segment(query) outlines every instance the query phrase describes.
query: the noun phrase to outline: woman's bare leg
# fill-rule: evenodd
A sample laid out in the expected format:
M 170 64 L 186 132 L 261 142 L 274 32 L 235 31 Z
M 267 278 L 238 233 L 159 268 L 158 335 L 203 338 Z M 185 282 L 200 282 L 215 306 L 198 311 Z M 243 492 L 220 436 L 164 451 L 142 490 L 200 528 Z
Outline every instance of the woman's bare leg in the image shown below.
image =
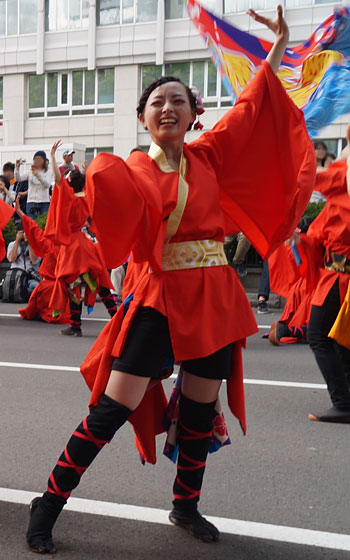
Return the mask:
M 132 411 L 136 409 L 140 403 L 146 391 L 150 378 L 146 378 L 115 370 L 112 370 L 110 377 L 105 390 L 105 394 L 109 396 L 110 398 L 127 407 Z

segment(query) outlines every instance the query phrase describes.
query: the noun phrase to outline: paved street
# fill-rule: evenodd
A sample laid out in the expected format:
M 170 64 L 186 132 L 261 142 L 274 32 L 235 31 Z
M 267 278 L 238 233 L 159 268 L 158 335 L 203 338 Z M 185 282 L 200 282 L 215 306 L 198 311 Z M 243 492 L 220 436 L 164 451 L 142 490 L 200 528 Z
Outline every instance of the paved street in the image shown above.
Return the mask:
M 176 467 L 161 455 L 164 436 L 159 437 L 157 466 L 141 466 L 133 442 L 133 434 L 129 425 L 125 426 L 97 458 L 74 493 L 76 511 L 64 511 L 55 529 L 55 540 L 61 559 L 171 560 L 176 559 L 289 560 L 342 560 L 349 557 L 350 537 L 343 538 L 339 534 L 350 535 L 349 490 L 349 426 L 314 423 L 307 420 L 307 413 L 329 407 L 328 393 L 317 385 L 323 383 L 308 345 L 288 345 L 276 348 L 260 337 L 268 330 L 262 327 L 258 334 L 250 338 L 244 357 L 247 402 L 248 434 L 243 438 L 238 424 L 226 409 L 226 413 L 232 445 L 209 457 L 201 505 L 202 514 L 218 517 L 227 530 L 216 545 L 206 545 L 196 541 L 182 531 L 166 523 L 166 514 L 171 504 L 171 489 Z M 43 491 L 49 473 L 72 431 L 87 412 L 89 392 L 77 368 L 105 323 L 101 319 L 107 319 L 104 307 L 98 303 L 91 319 L 83 322 L 83 338 L 71 339 L 57 335 L 60 327 L 37 322 L 25 322 L 16 317 L 17 304 L 0 304 L 0 327 L 1 339 L 0 362 L 0 560 L 10 560 L 32 558 L 24 543 L 24 534 L 28 516 L 26 496 Z M 258 324 L 265 327 L 278 317 L 277 313 L 257 316 Z M 132 521 L 128 505 L 139 506 Z M 173 380 L 167 380 L 164 387 L 170 393 Z M 99 501 L 106 502 L 106 511 L 99 509 Z M 153 510 L 155 515 L 151 522 L 145 520 Z M 92 513 L 84 513 L 87 503 Z M 44 368 L 29 367 L 40 363 Z M 300 529 L 294 533 L 287 528 Z M 115 504 L 126 505 L 118 509 Z

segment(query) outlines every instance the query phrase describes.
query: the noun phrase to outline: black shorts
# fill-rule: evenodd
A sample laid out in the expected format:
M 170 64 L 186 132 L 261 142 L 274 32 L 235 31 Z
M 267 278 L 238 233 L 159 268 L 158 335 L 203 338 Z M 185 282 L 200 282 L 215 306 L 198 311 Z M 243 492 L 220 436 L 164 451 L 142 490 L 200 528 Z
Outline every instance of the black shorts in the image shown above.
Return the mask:
M 150 307 L 139 307 L 135 314 L 127 336 L 121 356 L 114 359 L 111 369 L 128 373 L 138 376 L 158 379 L 162 376 L 162 372 L 169 367 L 169 361 L 173 361 L 173 354 L 167 317 Z M 210 379 L 228 379 L 231 373 L 232 343 L 206 357 L 182 361 L 183 369 L 191 374 Z

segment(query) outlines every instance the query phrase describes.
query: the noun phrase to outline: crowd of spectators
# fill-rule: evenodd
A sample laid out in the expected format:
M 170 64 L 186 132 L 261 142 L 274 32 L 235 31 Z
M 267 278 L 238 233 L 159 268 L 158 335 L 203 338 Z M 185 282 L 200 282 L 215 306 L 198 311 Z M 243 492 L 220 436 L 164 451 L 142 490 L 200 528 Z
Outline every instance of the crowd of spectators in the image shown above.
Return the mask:
M 31 218 L 35 220 L 40 216 L 48 212 L 50 204 L 50 200 L 54 183 L 54 178 L 49 166 L 49 161 L 44 150 L 39 150 L 34 155 L 30 170 L 23 170 L 25 159 L 17 159 L 15 163 L 7 162 L 3 165 L 2 174 L 0 178 L 0 197 L 6 204 L 13 206 L 16 200 L 19 200 L 21 210 Z M 9 243 L 7 250 L 7 259 L 10 264 L 10 270 L 15 269 L 25 271 L 27 279 L 26 285 L 29 296 L 41 279 L 38 273 L 41 259 L 36 256 L 30 246 L 23 230 L 20 217 L 15 212 L 14 219 L 17 229 L 16 238 Z M 62 175 L 74 169 L 80 169 L 73 162 L 74 150 L 68 149 L 63 152 L 63 160 L 59 168 Z

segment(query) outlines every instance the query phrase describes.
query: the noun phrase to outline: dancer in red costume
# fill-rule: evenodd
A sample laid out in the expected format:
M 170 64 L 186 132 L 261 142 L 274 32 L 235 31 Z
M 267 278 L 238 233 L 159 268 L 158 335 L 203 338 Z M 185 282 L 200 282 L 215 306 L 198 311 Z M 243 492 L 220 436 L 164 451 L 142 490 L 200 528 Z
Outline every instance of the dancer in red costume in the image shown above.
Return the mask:
M 14 209 L 2 200 L 0 200 L 0 263 L 4 259 L 6 255 L 6 251 L 5 242 L 2 235 L 2 231 L 10 220 L 14 213 Z
M 113 287 L 102 255 L 98 244 L 94 244 L 86 234 L 81 231 L 89 218 L 89 209 L 84 190 L 85 184 L 85 175 L 78 170 L 70 171 L 65 177 L 61 177 L 55 157 L 56 150 L 61 144 L 60 139 L 51 147 L 51 163 L 56 185 L 54 189 L 45 231 L 46 238 L 59 247 L 55 272 L 55 282 L 49 306 L 53 311 L 54 316 L 58 316 L 65 312 L 67 300 L 69 299 L 70 309 L 70 326 L 59 333 L 63 335 L 74 336 L 82 336 L 81 325 L 82 301 L 81 290 L 82 278 L 86 281 L 85 302 L 89 307 L 93 307 L 98 292 L 111 317 L 115 314 L 117 309 L 115 300 L 110 291 Z
M 92 392 L 91 411 L 74 432 L 50 477 L 47 492 L 33 501 L 27 539 L 32 550 L 47 552 L 54 550 L 51 532 L 55 521 L 69 496 L 96 455 L 128 418 L 133 423 L 138 439 L 138 447 L 147 461 L 155 462 L 154 434 L 159 431 L 166 401 L 159 379 L 168 357 L 181 361 L 184 372 L 181 390 L 178 436 L 179 454 L 173 504 L 170 520 L 206 542 L 218 541 L 219 531 L 198 512 L 198 504 L 212 429 L 213 411 L 222 379 L 227 379 L 229 405 L 245 429 L 241 349 L 246 337 L 257 330 L 255 320 L 236 273 L 227 264 L 223 248 L 224 235 L 242 231 L 265 257 L 294 231 L 313 189 L 315 168 L 314 150 L 309 140 L 302 115 L 288 97 L 275 75 L 288 41 L 289 33 L 279 5 L 275 22 L 249 12 L 276 33 L 276 41 L 261 69 L 234 106 L 214 128 L 189 145 L 184 144 L 185 133 L 193 124 L 200 109 L 200 99 L 175 78 L 163 77 L 149 85 L 140 98 L 138 112 L 140 121 L 151 134 L 153 142 L 149 154 L 134 152 L 126 161 L 109 154 L 102 154 L 93 161 L 87 173 L 87 187 L 93 228 L 101 244 L 108 266 L 117 267 L 133 250 L 124 290 L 130 289 L 134 296 L 127 310 L 124 303 L 115 317 L 103 331 L 84 363 L 82 371 Z M 251 166 L 251 152 L 258 153 L 259 162 Z M 290 145 L 294 151 L 290 159 Z
M 350 158 L 346 161 L 337 161 L 325 171 L 318 174 L 315 188 L 327 198 L 326 206 L 312 224 L 305 236 L 294 235 L 294 240 L 300 244 L 305 265 L 308 292 L 315 289 L 311 303 L 312 305 L 308 331 L 309 342 L 317 363 L 325 380 L 333 406 L 323 412 L 310 414 L 308 419 L 327 422 L 350 423 L 350 390 L 349 386 L 350 372 L 350 339 L 349 335 L 350 325 L 350 317 L 348 301 L 350 287 L 350 200 L 347 190 L 347 177 Z
M 53 310 L 49 305 L 55 283 L 55 271 L 59 249 L 60 247 L 45 237 L 44 232 L 33 219 L 23 213 L 20 206 L 18 197 L 15 203 L 15 210 L 22 222 L 23 229 L 30 245 L 37 256 L 43 259 L 39 269 L 39 273 L 42 279 L 32 293 L 27 306 L 23 308 L 18 309 L 22 319 L 31 320 L 35 320 L 39 318 L 44 321 L 50 323 L 67 324 L 70 318 L 69 299 L 66 300 L 66 307 L 63 313 L 54 316 Z

